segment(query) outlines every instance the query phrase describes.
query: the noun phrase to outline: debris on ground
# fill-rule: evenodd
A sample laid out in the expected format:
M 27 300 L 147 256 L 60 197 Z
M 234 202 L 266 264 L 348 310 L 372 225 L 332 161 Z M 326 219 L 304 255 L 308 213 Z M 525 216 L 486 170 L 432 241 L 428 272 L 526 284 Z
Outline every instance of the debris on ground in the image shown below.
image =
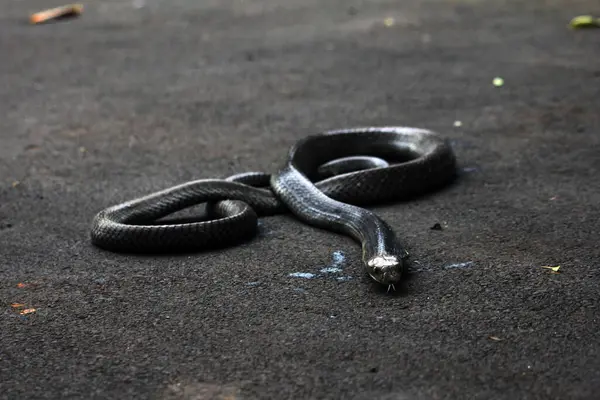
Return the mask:
M 441 224 L 440 223 L 436 223 L 429 229 L 433 230 L 437 230 L 439 231 L 443 230 L 443 228 Z
M 493 85 L 497 87 L 500 87 L 504 85 L 504 81 L 503 78 L 499 77 L 495 77 L 493 80 Z
M 20 289 L 31 288 L 35 288 L 39 284 L 35 282 L 26 283 L 24 282 L 20 282 L 18 283 L 17 283 L 16 287 Z
M 13 303 L 12 302 L 11 307 L 12 308 L 19 312 L 20 315 L 26 315 L 34 313 L 38 310 L 34 308 L 26 308 L 25 309 L 26 305 L 22 303 Z
M 458 120 L 456 120 L 453 125 L 455 126 L 453 127 L 460 127 L 462 126 L 462 122 Z
M 551 273 L 558 274 L 561 267 L 560 265 L 558 266 L 544 266 L 540 267 L 543 268 L 551 270 Z
M 83 11 L 83 4 L 71 4 L 45 10 L 35 13 L 30 16 L 30 20 L 31 24 L 39 24 L 62 18 L 75 17 L 79 16 Z
M 392 27 L 395 23 L 395 19 L 391 17 L 389 17 L 384 20 L 384 25 L 387 27 Z
M 590 28 L 600 28 L 600 18 L 589 15 L 582 15 L 573 18 L 568 25 L 573 29 Z

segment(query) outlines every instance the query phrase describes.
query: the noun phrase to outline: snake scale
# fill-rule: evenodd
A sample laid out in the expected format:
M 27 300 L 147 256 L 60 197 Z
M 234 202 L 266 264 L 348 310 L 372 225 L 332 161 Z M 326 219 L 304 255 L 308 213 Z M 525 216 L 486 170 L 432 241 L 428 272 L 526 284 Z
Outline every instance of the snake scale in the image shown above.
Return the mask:
M 349 236 L 362 245 L 362 260 L 367 274 L 375 281 L 383 285 L 392 286 L 401 280 L 405 253 L 390 225 L 373 212 L 362 207 L 403 200 L 437 189 L 449 183 L 456 176 L 456 159 L 449 142 L 437 133 L 426 129 L 399 126 L 395 127 L 367 127 L 327 131 L 301 139 L 290 148 L 286 162 L 278 172 L 272 175 L 260 172 L 241 173 L 224 179 L 201 179 L 188 182 L 113 206 L 99 212 L 92 221 L 91 242 L 100 248 L 117 252 L 161 252 L 210 249 L 232 244 L 256 234 L 258 217 L 290 212 L 299 220 L 310 225 Z M 171 224 L 156 222 L 161 218 L 188 207 L 206 202 L 210 218 L 206 220 Z

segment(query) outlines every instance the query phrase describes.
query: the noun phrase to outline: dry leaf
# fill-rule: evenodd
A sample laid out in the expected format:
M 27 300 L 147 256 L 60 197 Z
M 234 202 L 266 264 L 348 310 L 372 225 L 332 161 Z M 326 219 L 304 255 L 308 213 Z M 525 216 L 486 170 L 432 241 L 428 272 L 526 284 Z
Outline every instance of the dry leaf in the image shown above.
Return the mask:
M 554 273 L 558 273 L 561 267 L 560 265 L 558 266 L 542 266 L 542 268 L 549 269 Z

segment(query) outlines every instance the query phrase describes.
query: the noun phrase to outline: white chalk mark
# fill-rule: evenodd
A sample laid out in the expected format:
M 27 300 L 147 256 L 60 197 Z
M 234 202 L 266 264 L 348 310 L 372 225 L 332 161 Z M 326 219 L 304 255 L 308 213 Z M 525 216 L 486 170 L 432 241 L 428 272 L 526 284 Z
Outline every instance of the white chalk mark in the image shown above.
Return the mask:
M 325 273 L 337 273 L 342 272 L 342 267 L 345 260 L 345 257 L 342 251 L 335 251 L 332 255 L 332 261 L 331 265 L 320 270 L 320 272 Z
M 473 266 L 474 263 L 472 261 L 468 261 L 468 262 L 457 263 L 444 266 L 443 268 L 446 269 L 452 269 L 467 268 Z
M 332 256 L 333 260 L 333 266 L 339 266 L 344 262 L 345 258 L 343 252 L 339 251 L 335 251 Z
M 333 267 L 328 267 L 320 270 L 320 272 L 325 273 L 334 273 L 341 272 L 342 270 L 341 268 Z
M 295 273 L 290 273 L 289 276 L 294 277 L 302 278 L 307 279 L 311 279 L 316 276 L 315 275 L 315 274 L 310 273 L 298 272 L 293 272 Z

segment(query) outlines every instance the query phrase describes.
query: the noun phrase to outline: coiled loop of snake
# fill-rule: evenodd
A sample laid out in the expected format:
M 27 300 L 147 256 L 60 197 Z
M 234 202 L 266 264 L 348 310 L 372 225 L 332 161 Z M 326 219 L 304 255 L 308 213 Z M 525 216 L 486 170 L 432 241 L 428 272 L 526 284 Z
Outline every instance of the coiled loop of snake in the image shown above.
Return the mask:
M 436 133 L 424 129 L 405 127 L 369 127 L 329 131 L 300 140 L 290 149 L 286 163 L 281 170 L 272 175 L 261 172 L 240 174 L 224 179 L 202 179 L 185 183 L 108 208 L 98 213 L 92 221 L 91 240 L 94 245 L 111 251 L 128 252 L 161 252 L 215 248 L 234 243 L 255 234 L 258 217 L 290 212 L 300 220 L 311 225 L 350 236 L 362 245 L 363 261 L 366 272 L 377 282 L 388 286 L 398 282 L 402 276 L 404 251 L 399 244 L 393 229 L 373 212 L 361 207 L 407 199 L 438 188 L 450 182 L 456 174 L 455 156 L 448 142 Z M 171 224 L 159 223 L 158 219 L 198 203 L 208 203 L 211 220 Z

